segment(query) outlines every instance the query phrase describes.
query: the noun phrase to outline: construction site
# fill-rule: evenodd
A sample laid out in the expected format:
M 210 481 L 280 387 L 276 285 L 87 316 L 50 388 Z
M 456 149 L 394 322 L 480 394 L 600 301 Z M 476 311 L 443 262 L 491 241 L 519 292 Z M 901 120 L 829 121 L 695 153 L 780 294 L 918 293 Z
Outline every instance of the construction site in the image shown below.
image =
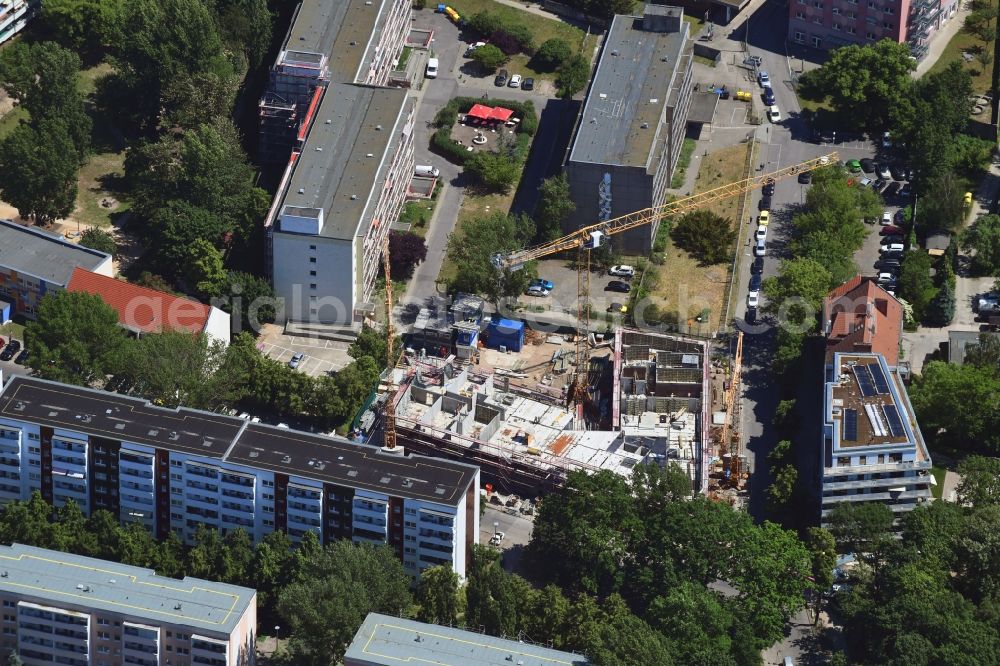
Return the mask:
M 575 343 L 571 336 L 530 332 L 520 352 L 501 351 L 481 345 L 468 360 L 452 354 L 441 358 L 408 348 L 395 372 L 393 403 L 398 445 L 411 452 L 450 458 L 479 465 L 483 479 L 493 490 L 529 498 L 540 496 L 563 484 L 569 472 L 608 470 L 629 478 L 635 465 L 675 463 L 690 476 L 693 491 L 735 495 L 735 484 L 725 480 L 729 470 L 711 436 L 721 437 L 721 430 L 710 424 L 713 414 L 724 411 L 727 385 L 721 366 L 711 360 L 709 341 L 619 327 L 611 340 L 595 339 L 589 356 L 588 399 L 583 407 L 569 400 L 574 375 Z

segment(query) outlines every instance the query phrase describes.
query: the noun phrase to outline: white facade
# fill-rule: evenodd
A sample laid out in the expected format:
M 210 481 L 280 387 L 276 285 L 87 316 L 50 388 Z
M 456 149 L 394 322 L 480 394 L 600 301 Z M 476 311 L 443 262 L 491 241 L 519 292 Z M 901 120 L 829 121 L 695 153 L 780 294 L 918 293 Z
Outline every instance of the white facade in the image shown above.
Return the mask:
M 359 298 L 359 280 L 353 245 L 350 241 L 319 236 L 308 236 L 275 232 L 273 236 L 273 282 L 276 294 L 284 300 L 286 318 L 293 321 L 314 321 L 324 323 L 344 323 L 352 321 L 354 305 Z
M 4 43 L 23 29 L 27 23 L 37 12 L 41 4 L 40 0 L 0 0 L 0 44 Z
M 896 514 L 912 510 L 921 503 L 931 501 L 932 463 L 903 384 L 894 367 L 888 366 L 881 354 L 867 353 L 846 354 L 837 352 L 826 369 L 821 477 L 822 499 L 822 522 L 825 526 L 830 512 L 837 504 L 878 502 L 886 505 Z M 857 369 L 871 365 L 880 369 L 887 381 L 884 392 L 867 391 L 865 396 L 856 377 Z M 887 412 L 898 413 L 900 426 L 895 433 L 888 430 Z

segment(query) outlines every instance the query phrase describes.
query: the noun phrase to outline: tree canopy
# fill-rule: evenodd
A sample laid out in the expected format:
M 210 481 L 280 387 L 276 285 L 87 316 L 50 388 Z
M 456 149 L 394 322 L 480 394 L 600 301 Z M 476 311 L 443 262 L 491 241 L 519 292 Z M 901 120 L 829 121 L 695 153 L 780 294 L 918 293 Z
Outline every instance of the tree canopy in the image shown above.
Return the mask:
M 1000 275 L 1000 215 L 990 214 L 978 218 L 962 235 L 961 242 L 963 249 L 967 252 L 971 252 L 971 268 L 977 275 Z
M 455 267 L 455 273 L 449 284 L 449 291 L 454 292 L 458 291 L 483 295 L 494 304 L 498 304 L 504 297 L 519 295 L 525 291 L 534 275 L 533 264 L 516 271 L 498 269 L 493 262 L 493 257 L 498 254 L 504 255 L 523 247 L 535 237 L 535 224 L 526 216 L 494 212 L 487 216 L 470 220 L 449 238 L 447 253 L 449 260 Z
M 670 228 L 670 235 L 676 245 L 693 256 L 704 265 L 717 264 L 732 260 L 732 247 L 738 233 L 731 219 L 721 217 L 709 210 L 696 210 L 684 215 Z
M 1000 455 L 1000 411 L 995 408 L 1000 402 L 1000 371 L 995 367 L 980 367 L 973 364 L 954 365 L 939 361 L 932 361 L 924 365 L 922 374 L 916 377 L 910 389 L 910 398 L 925 437 L 932 447 L 938 443 L 971 453 L 976 452 L 992 455 Z

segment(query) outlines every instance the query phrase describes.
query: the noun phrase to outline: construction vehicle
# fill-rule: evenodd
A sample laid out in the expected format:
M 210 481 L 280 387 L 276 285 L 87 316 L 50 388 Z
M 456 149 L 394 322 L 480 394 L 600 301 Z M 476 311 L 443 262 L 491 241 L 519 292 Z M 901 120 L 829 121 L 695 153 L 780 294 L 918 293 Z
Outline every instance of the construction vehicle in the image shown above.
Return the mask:
M 523 268 L 528 262 L 552 255 L 573 250 L 577 251 L 578 290 L 576 332 L 576 366 L 573 389 L 570 393 L 571 400 L 582 402 L 587 398 L 587 376 L 589 365 L 589 342 L 590 314 L 589 291 L 591 250 L 601 247 L 610 236 L 655 223 L 669 217 L 681 215 L 714 202 L 738 195 L 762 186 L 767 181 L 775 181 L 833 163 L 837 160 L 837 152 L 828 154 L 768 173 L 754 176 L 669 202 L 660 206 L 648 208 L 587 226 L 555 240 L 505 255 L 495 255 L 492 259 L 494 266 L 502 271 L 514 271 Z

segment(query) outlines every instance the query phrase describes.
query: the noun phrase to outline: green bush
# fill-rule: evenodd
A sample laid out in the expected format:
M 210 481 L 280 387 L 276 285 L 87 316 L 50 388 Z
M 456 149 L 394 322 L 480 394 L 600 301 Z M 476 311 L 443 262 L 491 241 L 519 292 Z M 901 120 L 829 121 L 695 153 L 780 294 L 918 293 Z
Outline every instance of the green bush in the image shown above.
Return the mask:
M 569 43 L 560 38 L 551 38 L 543 43 L 536 52 L 531 62 L 532 68 L 538 71 L 554 71 L 573 56 L 573 50 Z
M 571 98 L 586 87 L 590 74 L 590 63 L 580 55 L 576 55 L 565 62 L 559 67 L 557 82 L 559 89 L 558 93 L 560 97 L 566 99 Z
M 439 129 L 432 135 L 431 144 L 431 149 L 455 164 L 461 165 L 465 164 L 470 154 L 463 145 L 456 143 L 451 137 L 451 126 Z

